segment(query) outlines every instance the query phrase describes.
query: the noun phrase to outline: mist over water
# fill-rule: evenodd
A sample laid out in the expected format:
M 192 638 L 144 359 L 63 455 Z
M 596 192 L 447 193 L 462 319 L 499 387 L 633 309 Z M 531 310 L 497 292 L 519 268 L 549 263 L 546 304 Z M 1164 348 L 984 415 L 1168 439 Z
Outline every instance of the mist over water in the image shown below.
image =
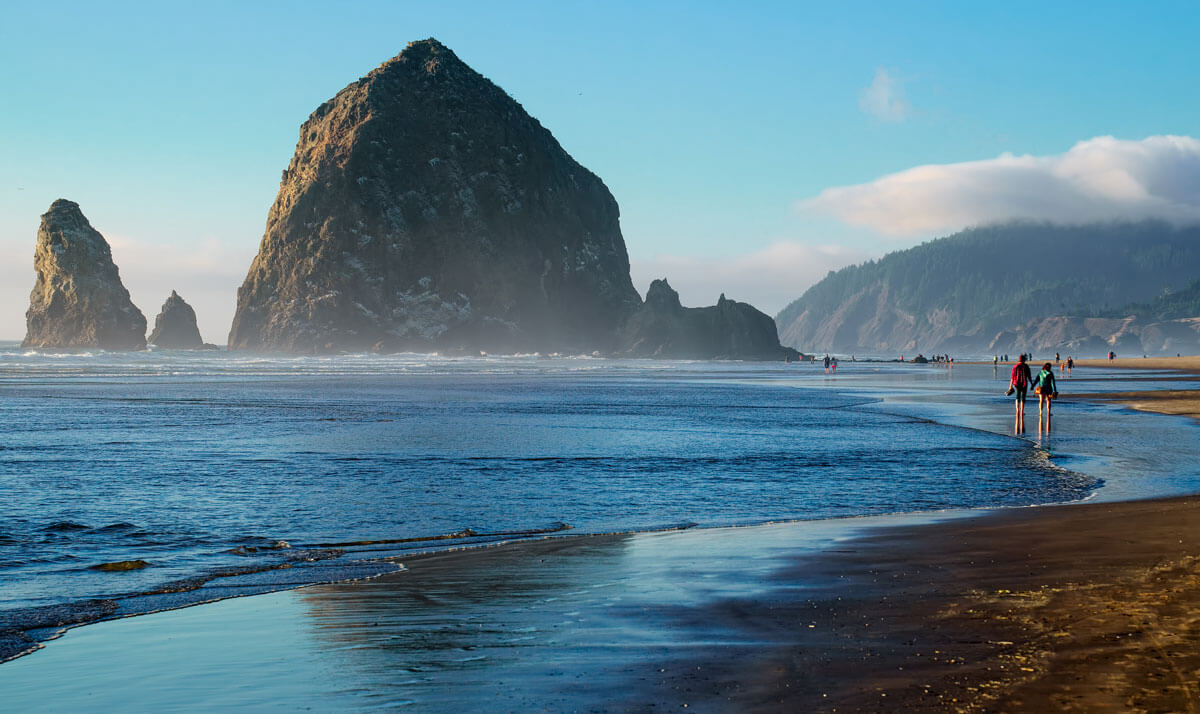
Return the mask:
M 820 370 L 807 365 L 663 362 L 531 357 L 453 359 L 424 356 L 267 357 L 220 353 L 41 354 L 10 347 L 0 352 L 0 416 L 8 427 L 0 451 L 0 628 L 50 622 L 29 613 L 140 594 L 187 592 L 218 574 L 264 572 L 254 586 L 266 588 L 374 574 L 397 567 L 383 558 L 552 532 L 597 533 L 694 525 L 713 526 L 955 508 L 1046 503 L 1085 498 L 1097 480 L 1056 466 L 1028 442 L 885 411 L 872 399 L 822 387 Z M 94 566 L 143 560 L 148 567 L 115 572 Z M 150 598 L 137 608 L 179 604 Z

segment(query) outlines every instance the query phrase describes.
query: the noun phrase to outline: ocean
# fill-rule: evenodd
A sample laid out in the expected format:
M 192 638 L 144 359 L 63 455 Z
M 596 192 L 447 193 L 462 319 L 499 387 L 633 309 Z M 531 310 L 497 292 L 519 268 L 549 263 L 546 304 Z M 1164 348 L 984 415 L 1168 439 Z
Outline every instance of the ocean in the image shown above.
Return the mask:
M 1003 433 L 1008 406 L 992 368 L 843 362 L 837 376 L 811 364 L 634 361 L 538 356 L 451 358 L 423 355 L 266 356 L 224 352 L 54 353 L 25 351 L 11 344 L 0 347 L 0 407 L 6 428 L 0 452 L 0 659 L 22 653 L 60 626 L 307 584 L 367 577 L 397 570 L 414 553 L 568 534 L 621 533 L 1059 503 L 1089 498 L 1123 468 L 1101 464 L 1086 443 L 1098 435 L 1068 424 L 1058 445 Z M 1149 444 L 1142 453 L 1124 446 L 1112 459 L 1148 458 L 1133 492 L 1158 496 L 1195 488 L 1197 475 Z M 1196 445 L 1195 430 L 1181 428 L 1165 438 L 1185 455 Z M 1111 438 L 1136 442 L 1113 408 L 1093 406 L 1111 416 Z

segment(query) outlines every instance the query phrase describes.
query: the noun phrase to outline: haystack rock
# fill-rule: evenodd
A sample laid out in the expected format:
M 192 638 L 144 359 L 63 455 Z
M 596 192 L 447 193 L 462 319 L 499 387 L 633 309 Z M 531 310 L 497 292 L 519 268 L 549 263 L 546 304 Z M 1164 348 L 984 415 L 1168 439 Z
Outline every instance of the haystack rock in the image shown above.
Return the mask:
M 600 179 L 571 158 L 550 133 L 507 94 L 435 40 L 418 41 L 319 107 L 301 127 L 299 141 L 269 215 L 260 249 L 241 288 L 229 342 L 230 348 L 293 352 L 435 350 L 460 348 L 499 351 L 611 351 L 620 325 L 641 303 L 629 277 L 629 264 L 615 200 Z
M 112 259 L 110 247 L 102 235 L 91 226 L 76 203 L 60 198 L 42 215 L 35 248 L 34 265 L 37 276 L 27 313 L 27 334 L 21 346 L 37 348 L 98 348 L 110 350 L 139 350 L 145 348 L 146 318 L 132 303 Z
M 148 340 L 149 343 L 161 348 L 172 349 L 201 349 L 204 344 L 198 329 L 195 312 L 191 306 L 173 290 L 155 320 L 154 328 Z
M 748 304 L 729 300 L 722 294 L 715 306 L 696 308 L 683 307 L 677 292 L 664 279 L 652 281 L 643 305 L 622 328 L 620 352 L 628 356 L 685 359 L 795 360 L 800 356 L 796 350 L 780 345 L 775 320 Z

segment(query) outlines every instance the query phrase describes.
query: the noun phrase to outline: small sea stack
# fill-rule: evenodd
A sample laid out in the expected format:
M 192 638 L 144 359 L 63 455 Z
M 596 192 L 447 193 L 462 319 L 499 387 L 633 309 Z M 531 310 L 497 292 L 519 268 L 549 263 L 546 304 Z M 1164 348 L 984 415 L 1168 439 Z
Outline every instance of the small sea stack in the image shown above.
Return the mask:
M 678 293 L 664 279 L 652 281 L 643 306 L 622 326 L 620 354 L 627 356 L 678 359 L 796 360 L 800 353 L 780 344 L 774 320 L 749 304 L 730 300 L 722 293 L 716 305 L 698 308 L 682 307 Z
M 146 318 L 132 302 L 112 258 L 110 246 L 101 234 L 93 228 L 76 203 L 58 198 L 41 217 L 34 257 L 36 279 L 27 313 L 27 334 L 21 346 L 29 348 L 95 348 L 120 351 L 145 349 Z
M 195 311 L 174 289 L 155 319 L 155 325 L 147 342 L 157 347 L 168 349 L 202 349 L 204 344 L 198 329 Z

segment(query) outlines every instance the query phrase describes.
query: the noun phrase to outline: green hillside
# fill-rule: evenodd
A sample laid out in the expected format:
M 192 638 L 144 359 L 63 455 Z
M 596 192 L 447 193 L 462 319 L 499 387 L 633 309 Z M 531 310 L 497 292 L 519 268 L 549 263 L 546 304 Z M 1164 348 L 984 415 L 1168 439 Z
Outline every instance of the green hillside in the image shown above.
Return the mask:
M 1053 315 L 1106 316 L 1132 303 L 1148 303 L 1173 290 L 1180 290 L 1200 277 L 1200 227 L 1177 228 L 1160 221 L 1073 226 L 1017 223 L 971 229 L 831 273 L 777 315 L 782 341 L 801 350 L 902 350 L 917 345 L 929 352 L 949 343 L 961 349 L 987 343 L 1000 330 L 1012 329 L 1034 318 Z M 1183 311 L 1190 309 L 1180 293 L 1180 302 L 1169 304 Z

